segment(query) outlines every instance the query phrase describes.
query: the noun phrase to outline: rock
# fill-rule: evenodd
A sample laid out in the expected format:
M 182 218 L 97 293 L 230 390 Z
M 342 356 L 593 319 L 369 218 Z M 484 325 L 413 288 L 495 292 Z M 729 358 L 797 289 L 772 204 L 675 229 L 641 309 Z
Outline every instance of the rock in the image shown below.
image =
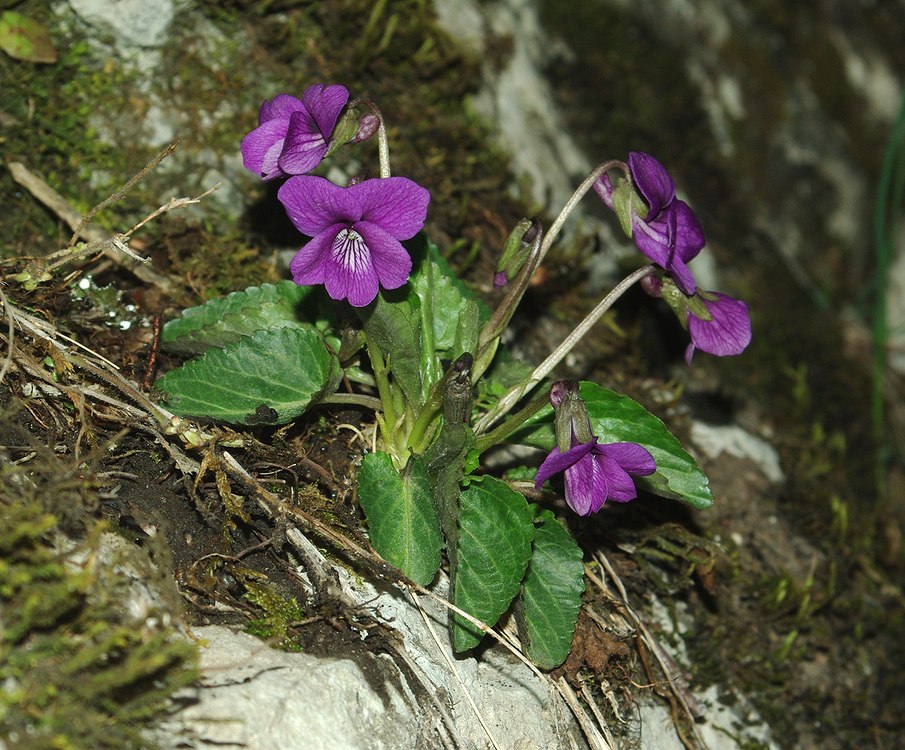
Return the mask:
M 69 0 L 70 5 L 77 15 L 86 23 L 110 34 L 115 38 L 119 47 L 158 48 L 165 44 L 168 38 L 168 31 L 176 10 L 174 0 Z

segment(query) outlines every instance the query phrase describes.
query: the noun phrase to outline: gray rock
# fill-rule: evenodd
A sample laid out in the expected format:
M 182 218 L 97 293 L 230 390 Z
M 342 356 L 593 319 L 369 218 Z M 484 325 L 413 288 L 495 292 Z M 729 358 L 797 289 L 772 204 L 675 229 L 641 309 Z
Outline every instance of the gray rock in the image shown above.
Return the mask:
M 82 21 L 114 36 L 119 45 L 128 47 L 155 48 L 162 46 L 167 40 L 169 26 L 175 14 L 176 6 L 174 0 L 69 0 L 69 4 Z

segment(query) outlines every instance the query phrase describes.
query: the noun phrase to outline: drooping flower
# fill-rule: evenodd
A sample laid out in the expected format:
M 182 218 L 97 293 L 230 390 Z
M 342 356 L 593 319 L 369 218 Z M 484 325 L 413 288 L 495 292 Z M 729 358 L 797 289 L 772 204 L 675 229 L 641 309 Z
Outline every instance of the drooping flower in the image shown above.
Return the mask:
M 745 302 L 717 292 L 698 289 L 694 295 L 686 295 L 669 276 L 660 277 L 650 276 L 643 280 L 642 287 L 649 295 L 663 299 L 669 306 L 689 333 L 691 341 L 685 352 L 686 363 L 690 364 L 696 348 L 717 356 L 728 356 L 740 354 L 751 342 L 752 330 L 748 306 Z
M 549 397 L 554 409 L 554 422 L 557 444 L 540 466 L 534 482 L 538 490 L 548 478 L 560 472 L 564 472 L 566 501 L 578 515 L 588 515 L 599 510 L 608 499 L 626 503 L 638 495 L 630 474 L 641 476 L 652 474 L 657 468 L 651 453 L 639 444 L 628 442 L 601 444 L 592 432 L 586 405 L 578 394 L 578 384 L 574 381 L 557 381 L 551 388 Z
M 535 484 L 538 488 L 555 473 L 564 472 L 565 482 L 565 497 L 568 504 L 579 515 L 588 515 L 599 510 L 609 498 L 620 503 L 630 501 L 638 495 L 631 475 L 644 476 L 654 473 L 656 465 L 649 451 L 639 444 L 627 442 L 600 444 L 595 436 L 589 443 L 578 443 L 564 453 L 556 446 L 541 465 L 536 476 Z
M 344 189 L 319 176 L 296 176 L 288 179 L 278 191 L 278 198 L 285 208 L 288 216 L 298 231 L 313 238 L 297 252 L 290 264 L 293 280 L 300 285 L 324 284 L 330 297 L 337 300 L 347 299 L 354 306 L 365 306 L 375 299 L 379 287 L 394 289 L 406 284 L 413 262 L 399 241 L 410 239 L 424 226 L 430 195 L 426 189 L 404 176 L 365 180 Z
M 300 99 L 288 94 L 281 94 L 263 103 L 259 115 L 259 126 L 244 137 L 241 146 L 244 166 L 262 177 L 265 181 L 288 175 L 300 175 L 311 171 L 319 165 L 328 151 L 337 121 L 349 98 L 349 91 L 342 85 L 316 84 L 306 89 Z
M 690 364 L 696 348 L 717 356 L 727 356 L 740 354 L 750 342 L 752 334 L 751 323 L 747 303 L 716 292 L 698 292 L 697 296 L 710 316 L 699 316 L 690 305 L 687 309 L 687 321 L 691 342 L 685 352 L 686 363 Z
M 642 152 L 630 152 L 628 159 L 628 166 L 634 184 L 647 206 L 646 214 L 642 215 L 633 205 L 631 209 L 631 224 L 632 236 L 638 249 L 647 257 L 669 273 L 686 295 L 695 294 L 697 285 L 687 265 L 700 251 L 705 243 L 702 227 L 692 209 L 683 201 L 676 198 L 675 184 L 665 168 L 654 157 Z M 614 196 L 615 190 L 608 174 L 604 174 L 594 185 L 595 190 L 607 206 L 615 210 Z

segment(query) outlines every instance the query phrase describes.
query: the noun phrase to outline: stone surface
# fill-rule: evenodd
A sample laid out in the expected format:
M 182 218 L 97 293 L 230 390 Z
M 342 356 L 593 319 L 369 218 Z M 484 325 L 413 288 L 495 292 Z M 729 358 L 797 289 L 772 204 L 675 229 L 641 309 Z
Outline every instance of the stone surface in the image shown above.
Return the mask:
M 274 650 L 255 637 L 218 626 L 195 628 L 193 634 L 202 641 L 201 665 L 204 675 L 199 688 L 185 696 L 197 702 L 183 710 L 173 722 L 160 728 L 169 732 L 155 737 L 162 747 L 244 747 L 250 750 L 306 748 L 329 750 L 409 750 L 430 746 L 425 737 L 431 733 L 431 726 L 420 726 L 406 704 L 409 698 L 402 693 L 393 667 L 383 658 L 366 654 L 360 658 L 366 669 L 351 659 L 317 657 Z
M 112 35 L 120 47 L 157 48 L 166 43 L 169 28 L 176 11 L 176 3 L 172 0 L 69 0 L 69 4 L 83 21 L 101 31 Z

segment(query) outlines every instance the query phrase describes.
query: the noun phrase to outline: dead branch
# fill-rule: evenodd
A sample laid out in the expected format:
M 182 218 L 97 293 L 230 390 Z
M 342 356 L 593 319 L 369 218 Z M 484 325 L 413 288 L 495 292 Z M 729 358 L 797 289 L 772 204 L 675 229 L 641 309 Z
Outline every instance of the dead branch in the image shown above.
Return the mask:
M 8 165 L 14 180 L 64 221 L 74 231 L 73 240 L 80 237 L 88 243 L 82 247 L 73 247 L 71 243 L 65 248 L 43 259 L 49 270 L 83 256 L 100 253 L 118 265 L 130 271 L 140 280 L 153 285 L 169 296 L 177 296 L 179 289 L 175 282 L 145 265 L 146 261 L 129 248 L 128 241 L 134 233 L 148 222 L 162 214 L 184 206 L 195 204 L 219 186 L 214 186 L 200 195 L 190 198 L 174 198 L 150 214 L 125 233 L 109 236 L 101 230 L 88 225 L 87 221 L 102 208 L 117 199 L 170 152 L 166 149 L 117 192 L 94 208 L 84 217 L 59 194 L 42 179 L 20 162 L 12 162 Z

